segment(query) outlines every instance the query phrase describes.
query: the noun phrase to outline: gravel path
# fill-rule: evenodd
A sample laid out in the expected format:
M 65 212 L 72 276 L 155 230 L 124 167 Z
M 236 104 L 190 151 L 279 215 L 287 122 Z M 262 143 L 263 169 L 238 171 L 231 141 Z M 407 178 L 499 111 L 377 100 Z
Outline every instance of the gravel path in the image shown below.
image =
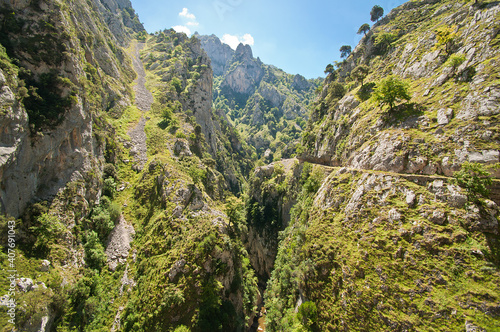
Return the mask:
M 144 43 L 138 43 L 132 58 L 134 68 L 138 76 L 137 77 L 134 88 L 135 94 L 135 105 L 143 112 L 149 111 L 154 100 L 152 94 L 145 86 L 146 80 L 146 73 L 142 62 L 140 58 L 140 50 L 144 47 Z M 144 130 L 146 122 L 146 120 L 143 115 L 136 126 L 128 132 L 132 142 L 132 147 L 130 152 L 134 159 L 135 160 L 134 169 L 138 170 L 142 170 L 147 161 L 146 135 Z

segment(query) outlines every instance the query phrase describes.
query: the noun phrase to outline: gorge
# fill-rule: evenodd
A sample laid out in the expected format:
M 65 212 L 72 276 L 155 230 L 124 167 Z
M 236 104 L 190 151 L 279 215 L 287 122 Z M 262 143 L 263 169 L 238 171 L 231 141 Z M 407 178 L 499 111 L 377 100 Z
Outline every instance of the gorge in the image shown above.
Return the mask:
M 266 331 L 497 331 L 500 320 L 500 120 L 500 4 L 496 1 L 412 0 L 394 9 L 370 28 L 345 60 L 332 66 L 323 80 L 289 74 L 254 57 L 251 46 L 240 44 L 234 51 L 214 35 L 188 35 L 168 29 L 148 34 L 128 0 L 0 0 L 0 244 L 0 331 L 255 331 L 257 319 Z M 386 100 L 395 85 L 406 92 Z

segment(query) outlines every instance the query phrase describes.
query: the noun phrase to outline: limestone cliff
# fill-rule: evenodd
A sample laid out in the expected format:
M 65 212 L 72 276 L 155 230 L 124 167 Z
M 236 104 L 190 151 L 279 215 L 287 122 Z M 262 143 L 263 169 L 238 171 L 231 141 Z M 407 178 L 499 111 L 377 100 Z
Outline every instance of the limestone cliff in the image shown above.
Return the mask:
M 291 75 L 273 66 L 264 64 L 258 58 L 254 58 L 251 46 L 241 44 L 233 51 L 227 44 L 222 44 L 216 36 L 204 36 L 196 35 L 209 56 L 216 76 L 214 91 L 214 106 L 224 112 L 233 124 L 241 123 L 239 130 L 249 138 L 250 145 L 255 147 L 258 158 L 262 157 L 266 154 L 264 161 L 291 156 L 307 118 L 308 106 L 314 95 L 313 91 L 322 79 L 306 80 L 302 75 Z M 277 136 L 278 130 L 286 135 Z
M 219 38 L 214 35 L 208 36 L 203 36 L 196 34 L 194 35 L 200 40 L 202 48 L 205 50 L 211 61 L 211 65 L 213 72 L 215 76 L 222 76 L 226 71 L 234 54 L 234 50 L 232 50 L 230 46 L 221 42 Z
M 1 200 L 4 213 L 18 217 L 30 202 L 52 198 L 69 182 L 81 182 L 83 201 L 92 201 L 98 197 L 99 188 L 87 174 L 91 171 L 98 175 L 101 171 L 105 147 L 104 136 L 95 129 L 96 118 L 103 110 L 119 113 L 130 101 L 130 92 L 127 87 L 134 75 L 129 62 L 121 48 L 113 44 L 117 41 L 105 22 L 93 14 L 95 9 L 92 4 L 47 2 L 2 2 L 2 33 L 1 42 L 6 50 L 3 57 L 9 57 L 13 64 L 1 68 L 7 81 L 2 83 L 2 102 L 6 117 L 2 124 Z M 124 31 L 120 38 L 123 43 L 127 35 Z
M 499 139 L 496 130 L 500 99 L 500 94 L 495 78 L 497 74 L 498 49 L 496 23 L 500 11 L 500 7 L 494 3 L 474 7 L 469 3 L 455 3 L 427 1 L 418 4 L 410 2 L 394 10 L 365 36 L 339 71 L 346 78 L 357 64 L 368 64 L 370 71 L 362 87 L 352 85 L 349 92 L 338 101 L 328 102 L 333 99 L 326 85 L 313 115 L 326 114 L 310 122 L 307 136 L 303 142 L 308 147 L 302 158 L 333 165 L 345 165 L 350 167 L 407 173 L 436 174 L 452 175 L 464 161 L 478 162 L 489 165 L 500 162 Z M 393 112 L 388 112 L 372 101 L 363 95 L 363 90 L 373 90 L 379 80 L 390 74 L 409 81 L 411 97 L 410 103 L 397 106 Z M 440 45 L 437 35 L 446 26 L 452 28 L 447 33 L 453 36 L 449 46 Z M 389 45 L 381 45 L 381 35 L 392 39 Z M 453 66 L 450 58 L 459 60 Z

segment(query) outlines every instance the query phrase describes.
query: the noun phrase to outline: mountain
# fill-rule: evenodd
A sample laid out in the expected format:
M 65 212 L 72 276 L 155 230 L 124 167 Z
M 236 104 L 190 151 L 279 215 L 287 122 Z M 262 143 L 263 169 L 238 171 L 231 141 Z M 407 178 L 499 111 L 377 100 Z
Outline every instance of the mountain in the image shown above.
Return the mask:
M 307 80 L 301 75 L 291 75 L 274 66 L 263 64 L 259 58 L 254 58 L 251 46 L 240 44 L 234 51 L 227 45 L 222 43 L 215 35 L 207 36 L 194 35 L 200 40 L 203 49 L 207 52 L 214 70 L 214 106 L 226 114 L 240 132 L 242 136 L 255 150 L 256 156 L 266 162 L 292 156 L 308 115 L 308 108 L 315 95 L 314 92 L 321 82 L 321 79 Z
M 411 331 L 449 330 L 492 331 L 497 328 L 500 315 L 499 270 L 499 138 L 497 134 L 499 106 L 498 79 L 498 22 L 500 7 L 497 2 L 411 1 L 395 9 L 371 28 L 349 57 L 328 76 L 309 118 L 298 155 L 299 160 L 312 163 L 298 164 L 288 172 L 275 172 L 280 163 L 273 164 L 274 170 L 256 170 L 254 188 L 256 206 L 250 211 L 275 207 L 275 217 L 263 230 L 280 229 L 278 251 L 266 293 L 267 331 L 295 330 L 303 326 L 310 330 Z M 297 202 L 291 210 L 279 203 L 283 198 Z M 304 184 L 301 191 L 290 185 L 298 177 Z M 361 78 L 356 67 L 366 66 L 368 73 Z M 387 98 L 392 93 L 398 97 L 391 107 Z M 273 182 L 278 190 L 273 194 L 267 185 Z M 291 221 L 285 221 L 283 211 L 290 211 Z M 254 223 L 261 219 L 250 213 Z
M 241 330 L 253 316 L 258 294 L 257 283 L 239 234 L 243 231 L 242 202 L 231 193 L 240 194 L 253 164 L 244 142 L 223 114 L 212 110 L 212 72 L 209 59 L 197 40 L 167 29 L 151 36 L 144 31 L 128 1 L 46 2 L 19 2 L 1 4 L 1 63 L 0 67 L 1 141 L 0 192 L 2 212 L 0 222 L 2 250 L 0 292 L 11 296 L 2 297 L 0 330 L 117 330 L 136 331 L 169 330 L 184 324 L 194 330 Z M 8 262 L 9 233 L 15 235 L 15 256 Z M 11 299 L 18 304 L 15 319 L 10 318 L 7 305 Z M 11 283 L 7 270 L 17 270 Z

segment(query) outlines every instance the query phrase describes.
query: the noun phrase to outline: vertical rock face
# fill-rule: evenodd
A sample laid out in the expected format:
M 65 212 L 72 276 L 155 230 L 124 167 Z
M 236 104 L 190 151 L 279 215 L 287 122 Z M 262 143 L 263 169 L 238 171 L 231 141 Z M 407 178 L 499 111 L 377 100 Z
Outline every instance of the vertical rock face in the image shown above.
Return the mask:
M 95 116 L 104 110 L 118 111 L 131 102 L 126 86 L 133 77 L 133 73 L 123 51 L 118 47 L 111 49 L 114 40 L 107 25 L 98 17 L 94 16 L 89 5 L 76 2 L 68 2 L 69 10 L 54 2 L 28 3 L 17 1 L 12 3 L 1 2 L 2 9 L 1 42 L 5 47 L 4 58 L 15 59 L 18 65 L 9 64 L 8 71 L 1 71 L 0 103 L 5 114 L 1 122 L 0 195 L 3 212 L 18 217 L 30 202 L 52 198 L 69 182 L 80 182 L 85 189 L 81 193 L 85 201 L 95 199 L 100 188 L 85 187 L 94 181 L 86 175 L 90 171 L 96 175 L 100 174 L 103 161 L 104 142 L 94 130 Z M 125 43 L 126 33 L 121 38 Z M 31 91 L 37 91 L 38 97 Z
M 257 88 L 264 74 L 263 63 L 258 59 L 254 59 L 250 45 L 239 44 L 231 61 L 232 63 L 231 68 L 226 73 L 224 79 L 221 84 L 221 91 L 227 95 L 230 95 L 243 104 Z
M 127 28 L 134 32 L 139 32 L 144 31 L 144 27 L 140 22 L 131 4 L 130 0 L 93 0 L 94 5 L 97 7 L 100 13 L 104 18 L 107 25 L 121 45 L 125 45 L 127 42 L 129 34 Z
M 212 105 L 213 76 L 213 72 L 210 66 L 210 60 L 198 41 L 189 44 L 190 49 L 193 54 L 193 58 L 200 59 L 200 65 L 204 65 L 208 67 L 201 74 L 199 78 L 191 87 L 188 92 L 190 98 L 186 98 L 185 107 L 183 108 L 192 110 L 198 124 L 200 124 L 203 133 L 210 149 L 210 153 L 215 156 L 217 151 L 216 132 L 216 128 L 213 120 Z

